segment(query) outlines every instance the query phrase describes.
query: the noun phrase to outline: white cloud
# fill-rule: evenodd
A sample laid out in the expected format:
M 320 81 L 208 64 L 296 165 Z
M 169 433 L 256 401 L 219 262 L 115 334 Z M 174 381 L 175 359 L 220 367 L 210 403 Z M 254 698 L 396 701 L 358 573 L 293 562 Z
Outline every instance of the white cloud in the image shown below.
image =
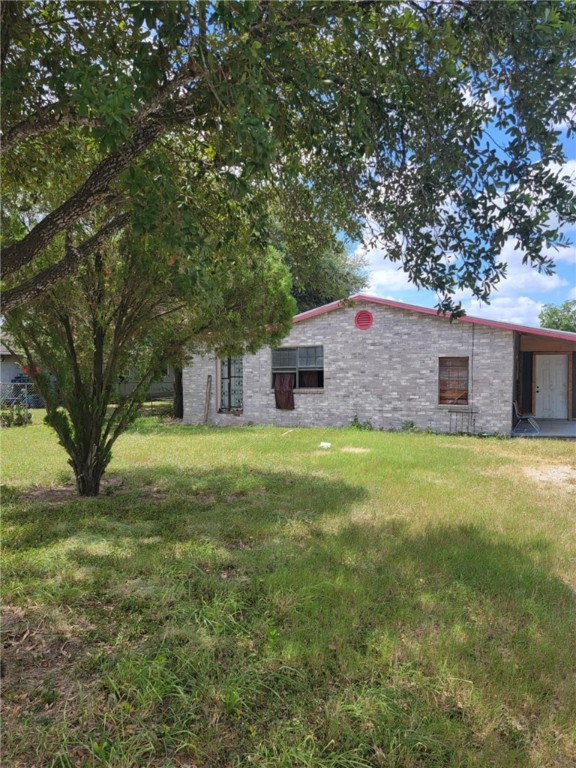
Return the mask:
M 480 96 L 474 95 L 470 87 L 461 87 L 461 92 L 464 104 L 467 106 L 479 106 L 490 112 L 494 110 L 496 106 L 496 97 L 490 93 L 485 93 Z M 502 90 L 495 95 L 499 96 L 503 94 Z
M 569 299 L 576 299 L 576 286 L 569 291 L 568 296 Z
M 522 252 L 514 250 L 512 243 L 506 245 L 502 251 L 501 257 L 507 264 L 506 279 L 498 284 L 498 295 L 503 297 L 516 296 L 527 293 L 546 293 L 568 286 L 568 281 L 556 273 L 551 275 L 540 273 L 534 268 L 522 263 Z
M 368 287 L 369 292 L 382 296 L 382 292 L 394 290 L 399 291 L 416 290 L 415 286 L 409 282 L 408 277 L 402 270 L 396 267 L 392 267 L 370 272 Z
M 498 285 L 497 295 L 503 298 L 521 296 L 519 295 L 548 293 L 566 287 L 571 284 L 563 277 L 558 274 L 546 275 L 529 266 L 522 263 L 522 252 L 514 250 L 513 243 L 507 243 L 500 256 L 507 264 L 507 275 Z M 390 291 L 417 291 L 416 287 L 409 281 L 407 276 L 397 264 L 387 261 L 383 251 L 379 249 L 367 251 L 363 248 L 359 248 L 356 253 L 361 253 L 366 259 L 370 275 L 368 289 L 372 293 L 381 296 Z M 565 257 L 568 263 L 576 262 L 576 248 L 566 249 Z M 458 298 L 467 296 L 468 292 L 459 292 Z M 557 254 L 550 252 L 558 261 Z
M 381 248 L 376 247 L 370 248 L 360 244 L 353 253 L 354 257 L 364 260 L 369 270 L 374 271 L 381 269 L 385 263 L 390 264 L 386 259 L 385 251 Z
M 476 300 L 469 300 L 463 303 L 466 313 L 472 316 L 537 327 L 539 326 L 538 315 L 544 306 L 544 302 L 539 302 L 527 296 L 519 296 L 515 297 L 495 297 L 489 305 L 482 304 Z
M 505 323 L 515 323 L 522 325 L 539 326 L 538 314 L 542 311 L 543 303 L 532 299 L 528 296 L 518 296 L 511 298 L 497 297 L 489 304 L 482 304 L 475 300 L 462 303 L 467 314 L 476 317 L 481 317 L 492 320 L 499 320 Z
M 369 281 L 366 291 L 371 294 L 383 297 L 386 291 L 399 291 L 416 290 L 414 285 L 410 283 L 400 264 L 391 262 L 386 258 L 385 251 L 380 248 L 368 248 L 359 244 L 352 256 L 362 259 L 369 274 Z
M 576 265 L 576 246 L 568 246 L 563 248 L 559 248 L 555 253 L 550 252 L 550 254 L 554 259 L 555 262 L 560 262 L 569 264 Z
M 561 164 L 557 163 L 551 163 L 549 167 L 553 172 L 560 172 L 560 177 L 568 177 L 568 183 L 571 189 L 576 189 L 576 159 L 570 159 Z M 551 221 L 555 222 L 556 220 L 554 216 Z

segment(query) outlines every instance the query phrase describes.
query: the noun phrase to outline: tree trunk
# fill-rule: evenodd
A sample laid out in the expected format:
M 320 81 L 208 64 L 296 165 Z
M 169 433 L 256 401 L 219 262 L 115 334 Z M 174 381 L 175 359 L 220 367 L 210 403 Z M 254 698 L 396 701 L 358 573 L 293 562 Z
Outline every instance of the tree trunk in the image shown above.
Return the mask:
M 80 496 L 93 497 L 98 496 L 100 491 L 100 484 L 103 473 L 103 470 L 95 467 L 88 467 L 78 474 L 76 474 L 76 479 L 77 489 Z
M 101 448 L 94 444 L 86 456 L 72 458 L 69 462 L 73 469 L 75 476 L 77 488 L 79 495 L 93 497 L 99 495 L 101 480 L 104 474 L 108 462 L 104 461 L 101 455 Z
M 174 366 L 174 401 L 173 412 L 174 418 L 183 418 L 183 383 L 182 368 L 178 366 Z

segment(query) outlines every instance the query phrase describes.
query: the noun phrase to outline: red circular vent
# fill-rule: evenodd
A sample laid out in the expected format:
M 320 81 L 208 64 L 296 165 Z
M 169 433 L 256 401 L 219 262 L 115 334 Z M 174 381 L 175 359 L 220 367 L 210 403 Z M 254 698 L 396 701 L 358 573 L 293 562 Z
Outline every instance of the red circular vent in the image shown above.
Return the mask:
M 373 316 L 371 312 L 367 310 L 361 310 L 356 313 L 355 319 L 355 325 L 358 329 L 363 330 L 368 330 L 372 326 L 373 322 Z

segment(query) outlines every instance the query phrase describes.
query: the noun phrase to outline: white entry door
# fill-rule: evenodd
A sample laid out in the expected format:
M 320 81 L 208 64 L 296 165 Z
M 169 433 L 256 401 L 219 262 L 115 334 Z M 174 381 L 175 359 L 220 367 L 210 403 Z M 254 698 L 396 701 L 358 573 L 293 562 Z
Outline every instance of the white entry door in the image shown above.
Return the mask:
M 536 418 L 568 419 L 567 406 L 568 382 L 568 356 L 564 354 L 550 354 L 548 355 L 536 355 Z

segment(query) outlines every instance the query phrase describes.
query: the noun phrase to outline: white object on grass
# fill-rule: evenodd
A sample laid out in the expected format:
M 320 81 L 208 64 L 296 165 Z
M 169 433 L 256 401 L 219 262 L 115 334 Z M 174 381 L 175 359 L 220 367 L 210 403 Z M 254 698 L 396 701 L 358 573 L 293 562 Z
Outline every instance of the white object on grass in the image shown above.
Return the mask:
M 319 447 L 324 449 L 328 449 L 331 447 L 331 443 L 327 442 L 321 442 L 319 445 Z

